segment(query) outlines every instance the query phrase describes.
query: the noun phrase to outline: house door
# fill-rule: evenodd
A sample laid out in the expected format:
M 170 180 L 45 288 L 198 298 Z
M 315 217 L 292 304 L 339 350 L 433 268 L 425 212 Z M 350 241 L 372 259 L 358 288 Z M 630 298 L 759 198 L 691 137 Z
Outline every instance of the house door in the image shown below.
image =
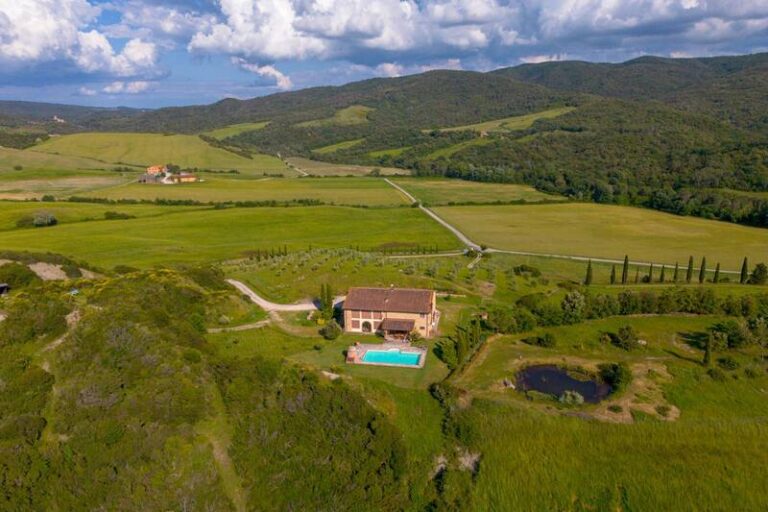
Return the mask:
M 370 322 L 366 321 L 362 323 L 362 332 L 367 333 L 371 333 L 372 331 L 372 326 Z

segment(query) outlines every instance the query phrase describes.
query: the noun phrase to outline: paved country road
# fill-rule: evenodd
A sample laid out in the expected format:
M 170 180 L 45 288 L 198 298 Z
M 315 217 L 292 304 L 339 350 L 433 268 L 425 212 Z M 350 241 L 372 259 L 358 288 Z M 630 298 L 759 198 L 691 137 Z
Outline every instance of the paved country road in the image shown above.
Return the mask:
M 301 311 L 311 311 L 319 309 L 317 304 L 312 300 L 309 299 L 292 304 L 280 304 L 269 301 L 260 296 L 244 283 L 233 279 L 227 279 L 227 282 L 233 286 L 249 298 L 253 302 L 268 312 L 276 311 L 280 312 Z M 334 307 L 345 299 L 345 296 L 337 296 L 334 300 Z

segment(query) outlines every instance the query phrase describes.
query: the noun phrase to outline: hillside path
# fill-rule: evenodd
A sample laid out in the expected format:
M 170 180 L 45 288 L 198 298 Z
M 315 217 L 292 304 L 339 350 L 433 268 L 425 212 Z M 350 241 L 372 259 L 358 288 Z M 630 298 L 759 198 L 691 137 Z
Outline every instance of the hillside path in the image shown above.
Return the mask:
M 249 299 L 267 312 L 278 311 L 286 312 L 311 311 L 319 309 L 317 304 L 312 300 L 307 299 L 293 304 L 280 304 L 269 301 L 260 296 L 244 283 L 233 279 L 227 279 L 227 282 L 233 286 L 245 295 L 249 297 Z M 334 307 L 345 299 L 345 296 L 337 296 L 334 300 Z

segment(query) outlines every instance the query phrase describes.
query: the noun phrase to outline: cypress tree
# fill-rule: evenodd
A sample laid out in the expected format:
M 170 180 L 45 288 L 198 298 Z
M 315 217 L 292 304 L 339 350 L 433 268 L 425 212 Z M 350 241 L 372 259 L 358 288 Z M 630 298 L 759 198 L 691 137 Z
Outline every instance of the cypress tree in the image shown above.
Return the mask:
M 592 284 L 593 278 L 593 272 L 591 258 L 588 262 L 584 284 L 588 286 Z
M 746 284 L 748 280 L 748 261 L 747 257 L 745 257 L 742 265 L 740 279 L 740 284 Z
M 610 278 L 610 284 L 615 284 L 616 282 L 617 275 L 616 274 L 616 265 L 612 265 L 611 273 Z
M 705 342 L 705 352 L 703 360 L 703 366 L 710 366 L 711 362 L 712 349 L 713 339 L 711 333 Z
M 654 267 L 653 263 L 651 263 L 649 268 L 648 279 L 648 283 L 652 283 L 653 281 L 653 275 Z
M 639 267 L 636 268 L 636 273 L 634 283 L 637 284 L 638 284 L 640 279 L 639 276 Z
M 678 282 L 679 278 L 679 264 L 680 263 L 676 262 L 673 275 L 673 280 L 676 284 Z
M 622 279 L 622 284 L 627 284 L 628 280 L 629 266 L 629 262 L 628 255 L 625 255 L 624 264 L 623 262 Z
M 662 265 L 660 273 L 659 283 L 663 283 L 665 282 L 665 265 Z
M 716 266 L 715 273 L 713 279 L 713 283 L 717 284 L 718 282 L 719 284 L 720 272 L 720 263 L 718 262 Z
M 704 283 L 706 275 L 706 257 L 703 257 L 702 260 L 699 273 L 699 283 L 702 284 Z
M 686 283 L 690 283 L 692 279 L 693 269 L 693 256 L 690 256 L 686 273 Z

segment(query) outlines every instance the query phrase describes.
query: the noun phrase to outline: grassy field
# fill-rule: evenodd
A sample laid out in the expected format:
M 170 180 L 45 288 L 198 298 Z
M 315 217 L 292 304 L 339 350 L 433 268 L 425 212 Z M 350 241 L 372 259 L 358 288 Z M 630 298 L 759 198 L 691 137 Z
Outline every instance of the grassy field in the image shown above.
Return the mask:
M 223 139 L 235 136 L 239 134 L 262 129 L 268 125 L 270 121 L 263 121 L 265 122 L 247 123 L 243 123 L 231 125 L 206 132 L 203 134 L 218 139 Z
M 353 105 L 336 111 L 332 117 L 307 121 L 297 124 L 298 127 L 311 127 L 334 126 L 346 126 L 364 124 L 368 122 L 368 114 L 374 110 L 373 108 L 360 105 Z
M 484 146 L 494 142 L 494 138 L 484 137 L 477 137 L 477 138 L 462 142 L 443 148 L 437 150 L 427 155 L 426 159 L 434 160 L 442 157 L 447 158 L 460 151 L 469 147 L 476 146 Z
M 38 151 L 37 148 L 22 150 L 0 147 L 0 174 L 13 171 L 15 167 L 22 167 L 22 171 L 49 171 L 72 170 L 89 170 L 109 168 L 113 165 L 94 159 L 81 156 L 59 155 Z
M 340 150 L 348 149 L 360 144 L 366 140 L 364 139 L 355 139 L 353 140 L 343 141 L 335 144 L 322 147 L 312 150 L 313 153 L 320 154 L 328 154 L 333 153 Z
M 203 175 L 205 181 L 192 184 L 174 185 L 158 185 L 133 183 L 94 192 L 94 196 L 115 199 L 127 198 L 136 199 L 191 199 L 203 202 L 250 201 L 283 201 L 303 199 L 313 199 L 335 204 L 379 206 L 404 204 L 404 200 L 399 193 L 380 179 L 356 178 L 318 179 L 309 178 L 299 179 L 286 178 L 236 179 L 225 177 L 210 177 Z
M 387 156 L 398 156 L 412 147 L 413 146 L 407 146 L 403 147 L 381 150 L 373 151 L 368 153 L 368 156 L 372 158 L 379 158 Z
M 473 124 L 454 127 L 444 128 L 440 130 L 444 132 L 463 131 L 492 132 L 503 132 L 526 129 L 532 126 L 534 122 L 540 119 L 550 119 L 555 118 L 573 111 L 574 107 L 561 107 L 525 115 L 510 117 Z
M 0 201 L 0 230 L 7 230 L 14 229 L 18 220 L 26 216 L 33 215 L 37 212 L 45 212 L 53 214 L 56 218 L 59 224 L 65 224 L 89 221 L 104 221 L 104 212 L 117 212 L 141 218 L 184 213 L 200 209 L 200 207 L 169 207 L 150 205 L 109 205 L 78 203 L 54 202 L 14 202 Z M 42 235 L 42 228 L 29 228 L 32 232 Z
M 484 357 L 459 380 L 478 396 L 463 417 L 472 432 L 472 446 L 484 454 L 474 493 L 473 509 L 491 510 L 762 510 L 768 505 L 765 491 L 768 478 L 765 462 L 768 444 L 764 390 L 768 382 L 768 374 L 748 379 L 741 368 L 730 372 L 725 382 L 714 381 L 699 363 L 702 351 L 688 347 L 683 341 L 687 332 L 699 332 L 718 319 L 714 317 L 636 317 L 596 321 L 570 327 L 552 329 L 560 343 L 556 349 L 535 349 L 506 338 L 491 342 Z M 645 415 L 630 425 L 591 421 L 545 411 L 520 398 L 516 391 L 492 387 L 523 361 L 564 358 L 575 355 L 598 361 L 624 360 L 632 363 L 664 364 L 672 378 L 662 384 L 664 399 L 681 411 L 678 421 L 661 421 Z M 600 332 L 614 330 L 625 324 L 632 324 L 649 345 L 639 352 L 630 353 L 596 342 Z M 755 361 L 750 353 L 731 353 L 745 368 Z M 633 403 L 642 408 L 647 398 L 639 394 Z
M 296 157 L 286 158 L 287 164 L 307 174 L 315 176 L 368 176 L 374 169 L 378 169 L 381 175 L 410 175 L 410 171 L 405 169 L 371 166 L 347 165 L 323 162 Z
M 265 155 L 256 155 L 251 159 L 240 156 L 223 149 L 212 147 L 197 136 L 187 135 L 171 135 L 140 133 L 83 133 L 56 137 L 34 147 L 35 151 L 71 156 L 84 157 L 121 165 L 126 164 L 144 166 L 168 163 L 172 163 L 183 167 L 227 170 L 236 169 L 242 172 L 278 172 L 284 170 L 284 166 L 279 159 Z
M 464 231 L 474 242 L 483 243 L 495 248 L 533 252 L 622 259 L 627 253 L 633 261 L 652 261 L 669 264 L 679 261 L 681 265 L 687 264 L 689 255 L 693 255 L 697 266 L 704 255 L 712 268 L 719 261 L 727 270 L 738 270 L 745 255 L 754 263 L 767 260 L 768 231 L 692 217 L 681 217 L 644 209 L 594 204 L 563 204 L 557 205 L 507 206 L 462 206 L 437 208 L 435 212 Z
M 136 173 L 120 173 L 112 171 L 83 170 L 39 171 L 23 171 L 0 171 L 0 199 L 7 199 L 22 200 L 40 198 L 44 195 L 52 195 L 59 198 L 86 194 L 99 189 L 118 185 L 136 179 Z
M 145 268 L 156 264 L 202 262 L 242 257 L 247 251 L 275 249 L 286 246 L 289 251 L 306 250 L 310 245 L 314 247 L 343 247 L 358 246 L 366 250 L 414 243 L 435 244 L 445 248 L 456 248 L 459 244 L 449 232 L 428 219 L 424 214 L 411 208 L 373 209 L 338 207 L 297 207 L 293 208 L 257 208 L 210 210 L 167 215 L 157 218 L 78 223 L 34 230 L 19 230 L 3 234 L 3 247 L 7 249 L 62 253 L 106 267 L 123 264 Z
M 562 196 L 546 194 L 538 191 L 532 187 L 524 185 L 506 184 L 496 184 L 447 179 L 433 179 L 396 179 L 397 183 L 426 205 L 445 205 L 451 203 L 463 203 L 467 202 L 480 203 L 506 202 L 515 201 L 535 202 L 565 200 Z

